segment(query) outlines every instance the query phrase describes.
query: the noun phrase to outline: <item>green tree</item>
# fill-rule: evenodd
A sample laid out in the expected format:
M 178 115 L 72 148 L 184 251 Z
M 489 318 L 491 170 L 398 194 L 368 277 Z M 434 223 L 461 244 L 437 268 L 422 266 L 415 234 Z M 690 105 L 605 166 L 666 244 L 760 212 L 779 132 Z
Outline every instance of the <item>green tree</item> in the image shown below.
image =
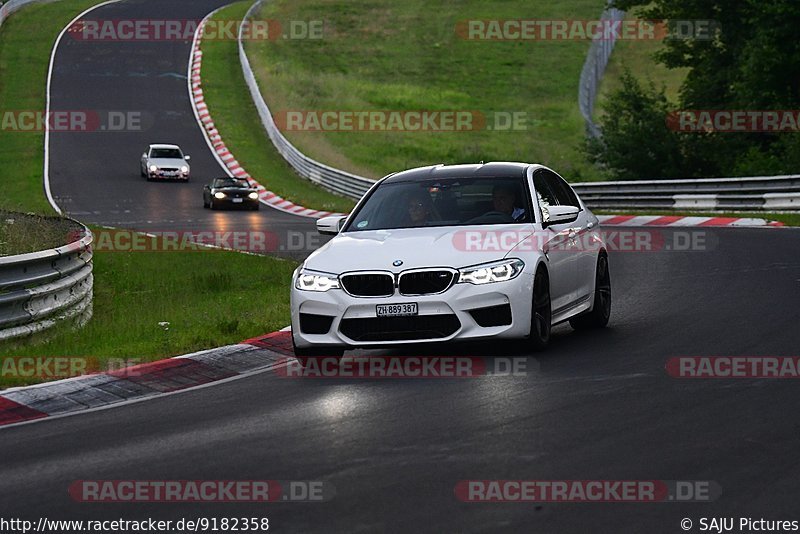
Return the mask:
M 652 81 L 646 88 L 626 69 L 622 76 L 622 87 L 608 98 L 605 115 L 599 120 L 604 135 L 598 139 L 588 138 L 586 148 L 590 158 L 610 171 L 616 178 L 626 180 L 667 177 L 679 177 L 683 175 L 682 159 L 679 135 L 667 127 L 666 118 L 672 108 L 663 90 L 657 90 Z
M 616 0 L 615 6 L 627 10 L 635 9 L 640 18 L 672 21 L 712 21 L 714 30 L 707 38 L 689 39 L 667 39 L 655 58 L 669 68 L 688 68 L 675 109 L 745 109 L 749 110 L 798 109 L 800 105 L 800 41 L 796 37 L 796 28 L 800 20 L 800 3 L 796 0 Z M 786 132 L 782 133 L 697 133 L 677 134 L 680 155 L 674 167 L 686 176 L 704 176 L 767 173 L 778 167 L 783 168 L 799 159 L 794 152 L 799 143 L 795 139 L 800 133 Z M 616 97 L 632 99 L 618 104 L 635 114 L 641 105 L 640 97 L 624 87 Z M 619 160 L 635 160 L 633 156 L 601 152 L 596 154 L 596 159 L 613 169 Z M 649 143 L 643 143 L 639 156 L 649 160 L 651 148 Z M 604 141 L 605 145 L 610 152 L 622 147 Z M 601 126 L 615 126 L 612 118 L 601 121 Z M 619 173 L 630 177 L 633 167 L 627 167 Z M 785 172 L 800 172 L 796 166 Z

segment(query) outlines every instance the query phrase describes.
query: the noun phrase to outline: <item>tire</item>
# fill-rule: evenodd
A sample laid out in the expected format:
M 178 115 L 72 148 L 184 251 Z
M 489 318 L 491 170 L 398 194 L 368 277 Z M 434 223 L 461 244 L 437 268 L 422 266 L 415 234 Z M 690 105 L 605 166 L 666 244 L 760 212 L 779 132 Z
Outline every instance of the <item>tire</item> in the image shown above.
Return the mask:
M 256 204 L 250 208 L 252 209 L 250 210 L 259 211 L 260 209 L 260 204 Z
M 213 198 L 211 198 L 208 205 L 209 209 L 213 210 L 217 209 L 216 208 L 214 204 Z
M 611 311 L 611 284 L 608 263 L 608 259 L 606 253 L 601 253 L 598 258 L 596 273 L 595 287 L 593 307 L 591 311 L 574 318 L 570 319 L 570 325 L 577 330 L 605 327 L 609 322 Z
M 208 209 L 209 208 L 209 204 L 208 203 L 205 199 L 205 196 L 203 199 L 203 207 L 204 209 Z
M 530 332 L 528 338 L 528 346 L 537 351 L 541 351 L 549 344 L 551 331 L 552 314 L 550 294 L 549 279 L 546 269 L 540 267 L 537 271 L 534 280 L 534 284 L 532 300 L 532 311 Z

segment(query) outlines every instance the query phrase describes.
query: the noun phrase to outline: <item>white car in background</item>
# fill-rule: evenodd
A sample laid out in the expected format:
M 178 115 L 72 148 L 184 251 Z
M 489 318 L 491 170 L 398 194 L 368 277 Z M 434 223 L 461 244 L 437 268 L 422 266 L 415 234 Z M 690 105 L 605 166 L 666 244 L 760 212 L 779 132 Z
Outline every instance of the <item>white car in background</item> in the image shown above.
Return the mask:
M 540 350 L 548 344 L 552 325 L 569 320 L 574 328 L 601 327 L 608 323 L 611 310 L 611 287 L 606 247 L 598 228 L 598 220 L 560 176 L 542 165 L 518 163 L 492 163 L 484 164 L 421 167 L 390 175 L 376 183 L 347 217 L 329 217 L 317 220 L 318 231 L 336 236 L 310 256 L 293 274 L 291 289 L 292 337 L 296 355 L 304 362 L 315 356 L 340 356 L 347 348 L 484 339 L 526 339 L 531 349 Z
M 190 177 L 191 169 L 189 164 L 190 156 L 184 154 L 179 145 L 165 144 L 151 144 L 141 156 L 140 167 L 141 176 L 145 177 L 149 180 L 177 180 L 188 181 Z

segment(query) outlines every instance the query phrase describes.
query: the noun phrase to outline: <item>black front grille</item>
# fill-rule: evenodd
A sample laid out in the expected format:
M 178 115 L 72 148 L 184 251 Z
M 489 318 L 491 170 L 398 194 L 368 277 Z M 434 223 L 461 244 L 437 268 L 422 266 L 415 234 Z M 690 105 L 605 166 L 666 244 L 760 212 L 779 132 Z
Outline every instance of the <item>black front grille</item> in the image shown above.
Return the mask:
M 380 273 L 372 273 L 370 274 L 346 274 L 341 276 L 341 282 L 344 289 L 350 294 L 354 296 L 371 297 L 390 296 L 394 294 L 394 279 L 392 275 L 388 273 L 384 274 Z
M 452 282 L 454 277 L 454 272 L 446 270 L 433 270 L 429 271 L 421 271 L 405 273 L 400 276 L 398 287 L 401 294 L 406 295 L 420 295 L 440 293 L 448 289 Z
M 469 312 L 478 325 L 482 327 L 490 327 L 510 325 L 512 321 L 511 308 L 510 303 L 501 305 L 475 309 L 469 311 Z
M 180 169 L 176 168 L 168 168 L 164 167 L 166 168 L 162 168 L 159 170 L 166 172 L 176 172 Z
M 454 314 L 440 314 L 434 315 L 395 317 L 355 318 L 342 320 L 340 326 L 341 333 L 347 337 L 356 341 L 363 342 L 395 341 L 445 338 L 456 332 L 461 326 L 460 322 Z
M 299 318 L 301 332 L 307 334 L 327 334 L 329 331 L 333 320 L 332 316 L 314 314 L 300 313 Z

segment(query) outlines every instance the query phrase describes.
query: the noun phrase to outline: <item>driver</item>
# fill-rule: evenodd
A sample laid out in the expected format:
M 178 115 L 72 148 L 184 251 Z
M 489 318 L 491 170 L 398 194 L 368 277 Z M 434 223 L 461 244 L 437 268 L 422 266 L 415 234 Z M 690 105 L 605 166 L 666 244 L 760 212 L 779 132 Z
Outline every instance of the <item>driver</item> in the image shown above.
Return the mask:
M 525 209 L 520 207 L 515 207 L 516 199 L 515 189 L 511 186 L 507 185 L 496 185 L 492 191 L 493 210 L 502 213 L 511 217 L 514 221 L 518 221 L 524 218 L 525 214 Z
M 417 191 L 408 196 L 406 203 L 407 213 L 407 224 L 413 227 L 422 226 L 431 221 L 434 216 L 434 210 L 429 193 L 422 191 Z

